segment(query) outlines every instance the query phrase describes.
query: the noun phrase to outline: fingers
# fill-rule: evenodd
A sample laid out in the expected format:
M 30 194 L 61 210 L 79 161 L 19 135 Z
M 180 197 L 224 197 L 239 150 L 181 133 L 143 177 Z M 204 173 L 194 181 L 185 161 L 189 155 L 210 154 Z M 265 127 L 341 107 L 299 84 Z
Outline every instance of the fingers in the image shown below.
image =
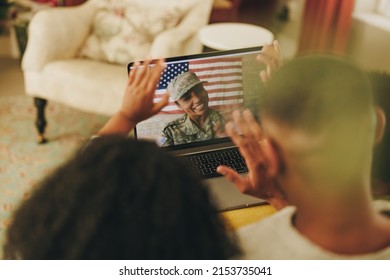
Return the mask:
M 267 84 L 269 80 L 270 80 L 272 76 L 275 71 L 276 69 L 277 71 L 278 65 L 277 67 L 278 62 L 273 61 L 275 60 L 270 59 L 266 64 L 266 69 L 261 71 L 260 72 L 259 74 L 261 79 L 264 84 Z
M 142 64 L 139 62 L 135 62 L 132 69 L 129 74 L 129 79 L 128 84 L 142 89 L 143 90 L 138 92 L 154 93 L 155 90 L 160 79 L 162 73 L 166 66 L 163 59 L 156 60 L 145 60 Z M 150 65 L 155 62 L 155 65 L 151 68 Z
M 272 59 L 272 57 L 270 53 L 269 45 L 267 44 L 265 44 L 260 52 L 256 57 L 257 61 L 261 63 L 266 64 Z
M 243 135 L 245 135 L 245 137 L 249 137 L 251 136 L 251 132 L 249 127 L 244 119 L 240 110 L 235 110 L 234 112 L 233 110 L 232 118 L 239 133 Z
M 250 130 L 248 125 L 241 115 L 240 117 L 235 116 L 233 121 L 229 122 L 225 125 L 226 132 L 233 142 L 239 149 L 240 153 L 242 154 L 246 161 L 249 166 L 252 162 L 254 163 L 262 160 L 261 154 L 262 156 L 261 148 L 256 137 Z M 246 133 L 242 133 L 243 130 Z
M 168 104 L 169 99 L 169 95 L 168 94 L 164 94 L 166 95 L 163 95 L 161 100 L 158 102 L 154 103 L 151 111 L 153 115 L 158 113 L 164 107 Z
M 160 79 L 161 75 L 164 70 L 166 66 L 163 59 L 159 59 L 149 73 L 148 79 L 145 81 L 147 82 L 146 89 L 147 92 L 154 92 Z
M 253 116 L 250 110 L 248 109 L 243 112 L 244 121 L 245 120 L 250 132 L 252 133 L 254 137 L 257 142 L 263 140 L 264 137 L 262 129 Z
M 222 165 L 217 168 L 217 172 L 222 175 L 231 182 L 233 183 L 239 192 L 257 197 L 261 198 L 261 189 L 260 191 L 256 189 L 252 182 L 247 178 L 249 178 L 248 174 L 245 178 L 231 168 Z
M 265 44 L 260 52 L 257 56 L 256 59 L 261 63 L 267 66 L 270 66 L 272 71 L 278 68 L 281 62 L 281 54 L 279 42 L 275 40 L 272 44 Z
M 143 62 L 141 66 L 142 66 L 140 70 L 137 69 L 137 72 L 134 79 L 133 83 L 134 85 L 138 85 L 145 81 L 145 77 L 149 71 L 149 66 L 151 62 L 150 60 L 147 60 Z
M 266 86 L 269 80 L 269 77 L 266 71 L 264 70 L 262 71 L 261 71 L 259 75 L 260 75 L 261 80 Z
M 274 48 L 276 53 L 277 53 L 278 57 L 281 58 L 281 54 L 280 45 L 278 41 L 279 40 L 274 40 L 273 43 Z
M 241 177 L 241 175 L 234 170 L 226 166 L 220 165 L 222 166 L 218 166 L 216 170 L 217 172 L 225 177 L 235 185 L 240 191 L 244 188 L 241 187 L 245 184 L 245 181 L 243 177 Z
M 265 65 L 266 68 L 259 73 L 261 81 L 265 84 L 267 84 L 271 77 L 274 71 L 279 67 L 280 61 L 280 50 L 279 45 L 277 41 L 273 41 L 275 42 L 271 45 L 265 45 L 259 55 L 256 57 L 257 61 Z
M 134 81 L 136 74 L 136 73 L 139 68 L 140 63 L 139 62 L 135 62 L 133 65 L 133 67 L 130 72 L 128 78 L 128 84 L 132 84 Z
M 239 138 L 245 137 L 246 139 L 251 138 L 252 138 L 257 142 L 263 139 L 263 132 L 260 126 L 255 119 L 249 109 L 247 109 L 242 112 L 242 114 L 239 110 L 235 110 L 232 115 L 234 124 L 229 128 L 231 133 L 236 137 L 236 135 L 240 134 Z M 232 131 L 232 129 L 236 130 L 237 131 Z
M 232 140 L 233 142 L 236 146 L 240 146 L 241 142 L 241 137 L 237 132 L 233 121 L 229 121 L 225 126 L 225 130 L 228 135 Z
M 225 127 L 226 132 L 233 142 L 239 149 L 241 153 L 247 161 L 247 164 L 252 163 L 257 163 L 262 161 L 262 149 L 259 144 L 263 139 L 263 132 L 261 128 L 254 118 L 250 111 L 251 110 L 245 110 L 242 115 L 240 111 L 236 110 L 233 114 L 233 121 L 227 123 Z

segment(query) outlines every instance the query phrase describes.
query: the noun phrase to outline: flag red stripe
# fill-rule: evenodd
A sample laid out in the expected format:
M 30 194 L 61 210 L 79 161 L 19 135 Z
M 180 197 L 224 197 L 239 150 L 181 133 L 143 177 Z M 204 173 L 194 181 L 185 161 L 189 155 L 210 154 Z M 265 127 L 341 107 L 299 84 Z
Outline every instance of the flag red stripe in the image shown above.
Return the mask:
M 239 77 L 242 76 L 235 73 L 222 73 L 224 74 L 219 73 L 214 75 L 213 74 L 203 75 L 197 75 L 200 80 L 207 80 L 207 78 L 217 78 L 230 77 L 234 77 L 238 80 L 243 80 Z
M 243 65 L 217 65 L 211 66 L 205 65 L 204 67 L 200 68 L 191 68 L 190 66 L 190 70 L 194 72 L 214 71 L 217 73 L 222 70 L 229 69 L 234 69 L 241 70 L 242 66 Z M 234 73 L 238 73 L 238 71 L 231 71 Z
M 220 81 L 212 82 L 208 82 L 204 84 L 206 88 L 208 86 L 222 85 L 226 85 L 233 84 L 242 83 L 242 80 L 231 80 L 229 81 Z
M 192 64 L 196 65 L 203 64 L 213 63 L 220 62 L 240 62 L 241 60 L 241 58 L 211 58 L 213 59 L 209 59 L 195 60 L 190 62 L 190 66 Z
M 234 91 L 238 92 L 241 92 L 241 96 L 243 94 L 242 91 L 242 87 L 239 87 L 235 88 L 227 88 L 222 91 L 236 92 Z M 208 90 L 209 95 L 212 94 L 219 93 L 223 90 L 219 89 L 214 89 L 216 90 Z

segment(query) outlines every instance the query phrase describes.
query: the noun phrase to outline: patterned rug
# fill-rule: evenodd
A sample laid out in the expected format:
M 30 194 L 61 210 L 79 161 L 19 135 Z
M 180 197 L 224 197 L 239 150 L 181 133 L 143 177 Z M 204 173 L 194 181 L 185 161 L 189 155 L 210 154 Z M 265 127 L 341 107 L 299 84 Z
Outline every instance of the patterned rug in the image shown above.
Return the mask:
M 80 146 L 107 121 L 107 117 L 84 113 L 77 111 L 56 103 L 49 102 L 46 111 L 46 117 L 48 124 L 46 135 L 50 142 L 39 146 L 36 142 L 36 133 L 34 125 L 35 113 L 32 98 L 25 96 L 6 96 L 0 98 L 0 246 L 2 243 L 5 230 L 10 221 L 11 214 L 21 200 L 27 196 L 36 183 L 73 154 L 76 149 Z

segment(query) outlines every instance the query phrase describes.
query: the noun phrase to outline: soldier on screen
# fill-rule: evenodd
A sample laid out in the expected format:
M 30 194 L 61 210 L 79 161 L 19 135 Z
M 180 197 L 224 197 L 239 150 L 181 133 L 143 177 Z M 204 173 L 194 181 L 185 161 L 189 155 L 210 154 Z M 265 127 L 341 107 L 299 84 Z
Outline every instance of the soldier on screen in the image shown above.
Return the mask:
M 200 80 L 195 73 L 189 71 L 181 74 L 174 78 L 168 85 L 167 89 L 171 97 L 175 103 L 185 114 L 177 119 L 167 124 L 162 131 L 159 143 L 162 146 L 168 146 L 208 140 L 221 137 L 225 126 L 225 122 L 221 113 L 215 110 L 209 109 L 209 100 L 208 93 L 202 84 L 206 82 Z

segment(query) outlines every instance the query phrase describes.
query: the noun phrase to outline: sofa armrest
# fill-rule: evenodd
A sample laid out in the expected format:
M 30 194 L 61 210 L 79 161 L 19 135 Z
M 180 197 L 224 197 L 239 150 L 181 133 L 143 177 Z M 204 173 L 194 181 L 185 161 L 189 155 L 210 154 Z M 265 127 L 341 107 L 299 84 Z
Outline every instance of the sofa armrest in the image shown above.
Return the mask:
M 202 0 L 204 4 L 199 4 L 200 1 L 196 1 L 194 5 L 188 8 L 188 13 L 183 19 L 177 27 L 164 31 L 155 38 L 151 47 L 150 55 L 153 57 L 165 57 L 188 54 L 202 51 L 201 50 L 201 44 L 198 37 L 198 33 L 199 29 L 208 23 L 211 11 L 212 4 L 212 0 Z
M 33 17 L 29 25 L 27 46 L 22 61 L 22 66 L 23 70 L 32 71 L 39 71 L 48 63 L 55 60 L 62 59 L 71 58 L 75 56 L 90 31 L 91 26 L 96 7 L 93 1 L 87 2 L 79 6 L 51 8 L 39 11 Z

